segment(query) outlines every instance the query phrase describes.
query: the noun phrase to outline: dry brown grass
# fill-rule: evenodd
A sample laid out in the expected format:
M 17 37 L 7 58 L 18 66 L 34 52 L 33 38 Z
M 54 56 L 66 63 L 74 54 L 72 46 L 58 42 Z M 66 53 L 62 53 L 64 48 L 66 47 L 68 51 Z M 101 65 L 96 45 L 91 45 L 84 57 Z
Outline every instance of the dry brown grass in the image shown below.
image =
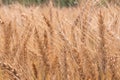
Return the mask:
M 65 8 L 59 9 L 53 7 L 52 4 L 48 7 L 41 8 L 40 6 L 34 7 L 25 7 L 18 4 L 17 5 L 3 6 L 0 7 L 0 80 L 57 80 L 119 80 L 120 76 L 120 64 L 119 66 L 120 60 L 120 46 L 119 48 L 120 40 L 120 27 L 119 29 L 120 23 L 120 7 L 112 5 L 107 8 L 102 6 L 103 7 L 95 7 L 90 0 L 84 6 L 80 6 L 75 8 Z

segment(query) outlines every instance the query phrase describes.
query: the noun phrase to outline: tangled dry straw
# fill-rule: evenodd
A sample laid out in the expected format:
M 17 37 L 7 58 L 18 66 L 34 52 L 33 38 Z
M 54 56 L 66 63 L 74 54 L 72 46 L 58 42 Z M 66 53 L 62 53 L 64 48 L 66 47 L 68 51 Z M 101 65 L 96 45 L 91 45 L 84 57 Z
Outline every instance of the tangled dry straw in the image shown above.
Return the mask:
M 119 80 L 120 78 L 120 50 L 120 22 L 120 8 L 114 5 L 105 7 L 95 7 L 92 3 L 88 2 L 87 5 L 74 8 L 68 8 L 58 9 L 51 6 L 50 8 L 48 7 L 40 8 L 42 7 L 24 7 L 20 5 L 1 6 L 0 9 L 0 80 Z

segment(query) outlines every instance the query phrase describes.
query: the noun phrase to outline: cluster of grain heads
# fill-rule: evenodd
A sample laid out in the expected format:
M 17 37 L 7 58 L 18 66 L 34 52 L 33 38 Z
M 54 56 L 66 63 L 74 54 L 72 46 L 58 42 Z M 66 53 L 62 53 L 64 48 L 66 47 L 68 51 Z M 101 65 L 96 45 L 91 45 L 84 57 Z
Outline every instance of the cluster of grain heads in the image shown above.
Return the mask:
M 1 69 L 7 72 L 8 73 L 10 73 L 8 74 L 12 76 L 12 79 L 17 80 L 21 80 L 19 75 L 17 71 L 12 67 L 8 64 L 0 62 L 0 69 Z M 6 75 L 7 75 L 7 74 L 6 73 Z

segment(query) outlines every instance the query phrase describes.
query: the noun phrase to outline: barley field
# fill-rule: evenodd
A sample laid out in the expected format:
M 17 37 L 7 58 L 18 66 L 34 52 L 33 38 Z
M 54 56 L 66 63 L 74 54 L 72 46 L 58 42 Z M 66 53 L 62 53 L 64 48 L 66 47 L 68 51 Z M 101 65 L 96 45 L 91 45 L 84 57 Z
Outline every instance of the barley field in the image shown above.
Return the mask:
M 107 6 L 96 6 L 95 3 L 89 0 L 85 5 L 85 3 L 75 7 L 67 8 L 57 8 L 52 6 L 51 4 L 47 6 L 42 7 L 38 6 L 34 6 L 26 7 L 19 4 L 7 5 L 9 6 L 3 5 L 0 6 L 0 80 L 120 80 L 120 7 L 116 5 L 110 4 L 105 5 Z

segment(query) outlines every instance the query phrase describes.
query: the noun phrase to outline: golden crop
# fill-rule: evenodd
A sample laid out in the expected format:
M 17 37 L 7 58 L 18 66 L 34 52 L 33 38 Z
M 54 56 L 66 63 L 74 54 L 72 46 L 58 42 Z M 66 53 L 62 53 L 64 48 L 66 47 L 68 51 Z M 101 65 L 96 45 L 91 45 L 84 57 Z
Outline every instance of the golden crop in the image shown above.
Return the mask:
M 98 7 L 89 2 L 85 5 L 80 6 L 73 8 L 54 8 L 53 6 L 39 7 L 40 6 L 25 7 L 18 4 L 15 5 L 3 6 L 0 7 L 0 80 L 57 80 L 119 80 L 120 74 L 120 45 L 120 10 L 119 6 L 109 5 L 107 7 L 101 6 L 103 7 Z

